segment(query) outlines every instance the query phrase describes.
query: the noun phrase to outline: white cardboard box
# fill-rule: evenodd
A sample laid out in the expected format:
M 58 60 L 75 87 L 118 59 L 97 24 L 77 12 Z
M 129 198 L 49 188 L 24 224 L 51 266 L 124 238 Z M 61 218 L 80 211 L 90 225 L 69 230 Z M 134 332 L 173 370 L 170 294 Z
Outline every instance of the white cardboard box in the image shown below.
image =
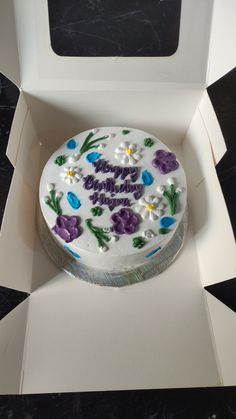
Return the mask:
M 0 242 L 0 285 L 31 293 L 30 297 L 0 321 L 0 393 L 32 393 L 212 386 L 223 385 L 236 385 L 236 318 L 233 312 L 205 291 L 203 287 L 235 276 L 235 243 L 227 211 L 214 167 L 226 150 L 225 144 L 212 105 L 204 89 L 235 66 L 234 49 L 236 4 L 234 0 L 182 0 L 181 22 L 179 46 L 176 53 L 170 57 L 136 58 L 70 58 L 56 56 L 50 47 L 47 0 L 2 0 L 0 20 L 0 69 L 20 87 L 21 92 L 12 127 L 7 154 L 15 169 L 3 221 Z M 189 196 L 190 227 L 184 248 L 174 263 L 159 276 L 141 283 L 119 289 L 101 287 L 73 279 L 57 269 L 42 249 L 35 224 L 35 214 L 41 170 L 52 150 L 63 141 L 82 130 L 104 125 L 124 125 L 144 129 L 156 135 L 176 152 L 187 173 Z

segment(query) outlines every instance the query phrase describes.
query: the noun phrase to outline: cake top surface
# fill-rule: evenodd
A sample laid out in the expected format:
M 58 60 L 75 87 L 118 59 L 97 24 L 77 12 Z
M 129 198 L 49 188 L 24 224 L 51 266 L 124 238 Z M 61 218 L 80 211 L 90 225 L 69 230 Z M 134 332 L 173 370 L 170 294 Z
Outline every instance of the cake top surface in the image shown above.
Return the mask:
M 136 129 L 117 127 L 103 127 L 83 132 L 66 141 L 63 145 L 52 154 L 45 166 L 41 178 L 39 195 L 42 212 L 48 226 L 52 231 L 59 243 L 74 256 L 82 259 L 81 252 L 88 252 L 95 255 L 103 253 L 109 257 L 136 255 L 144 249 L 147 254 L 153 248 L 157 249 L 167 244 L 172 237 L 182 219 L 186 206 L 186 180 L 184 170 L 174 154 L 165 145 L 152 135 Z

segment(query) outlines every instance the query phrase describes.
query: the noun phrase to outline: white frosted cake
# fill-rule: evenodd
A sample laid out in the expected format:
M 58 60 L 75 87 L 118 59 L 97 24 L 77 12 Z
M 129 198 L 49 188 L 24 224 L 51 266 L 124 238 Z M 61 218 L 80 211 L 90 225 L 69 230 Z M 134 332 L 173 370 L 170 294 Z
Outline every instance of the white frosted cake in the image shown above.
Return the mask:
M 106 285 L 123 285 L 145 279 L 167 267 L 181 247 L 184 234 L 184 219 L 186 208 L 186 180 L 184 170 L 174 154 L 162 143 L 150 134 L 136 129 L 117 127 L 103 127 L 83 132 L 66 141 L 59 149 L 55 151 L 46 164 L 41 177 L 39 196 L 41 211 L 40 232 L 42 240 L 49 253 L 59 266 L 75 276 Z

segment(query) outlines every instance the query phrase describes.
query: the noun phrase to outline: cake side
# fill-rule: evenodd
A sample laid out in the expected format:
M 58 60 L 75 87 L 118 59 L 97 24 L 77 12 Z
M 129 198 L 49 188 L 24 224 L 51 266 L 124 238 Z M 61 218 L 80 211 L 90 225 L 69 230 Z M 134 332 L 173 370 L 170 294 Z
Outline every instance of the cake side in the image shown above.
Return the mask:
M 129 128 L 115 127 L 103 127 L 83 132 L 64 143 L 50 158 L 44 168 L 41 178 L 39 196 L 42 213 L 46 223 L 58 245 L 71 255 L 77 262 L 94 268 L 108 270 L 126 270 L 146 263 L 165 249 L 177 230 L 186 208 L 186 179 L 183 169 L 173 153 L 162 143 L 158 139 L 143 131 Z

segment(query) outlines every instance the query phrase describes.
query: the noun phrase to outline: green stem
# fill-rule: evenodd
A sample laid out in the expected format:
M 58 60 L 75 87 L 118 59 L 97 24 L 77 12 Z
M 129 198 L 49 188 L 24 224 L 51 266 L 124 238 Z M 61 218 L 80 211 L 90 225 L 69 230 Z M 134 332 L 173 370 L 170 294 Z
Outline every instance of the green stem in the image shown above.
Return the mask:
M 46 206 L 47 204 L 54 212 L 55 210 L 55 209 L 51 202 L 51 200 L 49 200 L 46 202 Z
M 170 191 L 171 197 L 174 197 L 175 193 L 175 187 L 172 183 L 170 186 Z
M 55 199 L 55 190 L 54 189 L 49 192 L 49 193 L 52 203 L 54 207 L 56 206 Z
M 59 204 L 59 198 L 56 198 L 56 202 L 55 200 L 56 206 L 55 208 L 57 215 L 61 215 L 62 213 L 62 211 Z
M 104 140 L 108 138 L 109 136 L 110 135 L 106 135 L 102 137 L 100 137 L 92 141 L 89 142 L 91 143 L 87 144 L 90 146 L 96 143 L 96 142 Z
M 91 131 L 87 136 L 85 140 L 80 149 L 80 152 L 82 152 L 82 149 L 87 143 L 90 139 L 91 138 L 94 136 L 94 133 Z
M 101 141 L 108 138 L 110 136 L 108 135 L 101 137 L 89 142 L 87 139 L 85 141 L 80 149 L 80 153 L 82 154 L 87 151 L 95 147 L 92 147 L 96 142 Z
M 85 222 L 87 226 L 90 231 L 96 238 L 98 242 L 98 246 L 101 247 L 105 245 L 104 241 L 108 242 L 110 239 L 104 232 L 102 228 L 93 226 L 92 224 L 92 220 L 90 219 L 86 219 Z
M 53 190 L 49 192 L 50 198 L 49 202 L 48 203 L 48 205 L 55 211 L 57 215 L 61 215 L 62 211 L 59 204 L 59 198 L 56 198 L 55 195 L 55 190 Z M 50 205 L 49 203 L 50 202 Z
M 170 212 L 172 216 L 176 213 L 176 203 L 178 195 L 175 191 L 175 189 L 174 185 L 171 185 L 170 189 L 170 193 L 169 191 L 164 191 L 163 195 L 167 200 L 170 208 Z

